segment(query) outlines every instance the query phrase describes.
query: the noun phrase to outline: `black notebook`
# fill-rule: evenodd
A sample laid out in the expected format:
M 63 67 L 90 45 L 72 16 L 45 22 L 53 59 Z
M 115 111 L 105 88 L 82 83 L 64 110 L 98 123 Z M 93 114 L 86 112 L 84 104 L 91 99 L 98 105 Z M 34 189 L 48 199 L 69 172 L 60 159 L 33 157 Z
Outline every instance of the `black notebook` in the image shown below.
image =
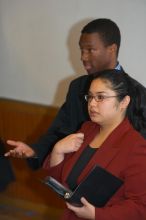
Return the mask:
M 90 172 L 86 178 L 76 187 L 74 191 L 71 190 L 64 186 L 52 177 L 50 175 L 43 180 L 40 180 L 47 185 L 56 192 L 63 198 L 68 202 L 76 206 L 82 206 L 81 200 L 80 202 L 81 197 L 85 197 L 86 198 L 88 202 L 97 207 L 103 207 L 113 195 L 121 186 L 123 183 L 123 181 L 109 172 L 103 168 L 97 165 L 90 171 Z

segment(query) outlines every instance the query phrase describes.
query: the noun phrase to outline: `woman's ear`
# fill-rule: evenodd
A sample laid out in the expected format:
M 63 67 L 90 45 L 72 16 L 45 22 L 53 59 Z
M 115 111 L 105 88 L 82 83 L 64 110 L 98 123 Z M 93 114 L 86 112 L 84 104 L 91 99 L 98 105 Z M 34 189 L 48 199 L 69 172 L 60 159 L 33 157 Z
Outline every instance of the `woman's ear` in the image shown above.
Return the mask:
M 126 109 L 128 106 L 130 102 L 130 96 L 126 95 L 121 102 L 121 107 L 122 109 Z

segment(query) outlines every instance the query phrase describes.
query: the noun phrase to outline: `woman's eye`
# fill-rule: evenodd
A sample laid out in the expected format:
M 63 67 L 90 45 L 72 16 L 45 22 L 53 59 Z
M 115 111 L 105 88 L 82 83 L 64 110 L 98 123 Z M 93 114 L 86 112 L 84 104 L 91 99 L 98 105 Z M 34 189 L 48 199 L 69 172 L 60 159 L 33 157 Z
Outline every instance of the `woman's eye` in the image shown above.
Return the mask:
M 97 96 L 98 100 L 103 100 L 104 98 L 104 96 L 103 95 L 99 95 Z

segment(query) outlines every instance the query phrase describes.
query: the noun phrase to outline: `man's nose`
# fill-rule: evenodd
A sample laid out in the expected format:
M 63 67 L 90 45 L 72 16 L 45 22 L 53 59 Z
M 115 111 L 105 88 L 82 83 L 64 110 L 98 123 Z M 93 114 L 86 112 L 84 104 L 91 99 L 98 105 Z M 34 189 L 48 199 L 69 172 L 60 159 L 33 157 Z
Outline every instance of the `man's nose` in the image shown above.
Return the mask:
M 82 52 L 81 55 L 81 61 L 88 61 L 88 53 L 86 52 Z

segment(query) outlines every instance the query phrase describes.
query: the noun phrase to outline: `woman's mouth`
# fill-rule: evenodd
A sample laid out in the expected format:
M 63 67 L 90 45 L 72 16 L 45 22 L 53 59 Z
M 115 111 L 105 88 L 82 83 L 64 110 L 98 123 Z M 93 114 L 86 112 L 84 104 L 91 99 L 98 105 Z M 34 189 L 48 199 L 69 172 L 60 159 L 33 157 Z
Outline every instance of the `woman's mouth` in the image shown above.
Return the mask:
M 95 117 L 99 114 L 95 111 L 89 111 L 90 118 L 91 117 Z

